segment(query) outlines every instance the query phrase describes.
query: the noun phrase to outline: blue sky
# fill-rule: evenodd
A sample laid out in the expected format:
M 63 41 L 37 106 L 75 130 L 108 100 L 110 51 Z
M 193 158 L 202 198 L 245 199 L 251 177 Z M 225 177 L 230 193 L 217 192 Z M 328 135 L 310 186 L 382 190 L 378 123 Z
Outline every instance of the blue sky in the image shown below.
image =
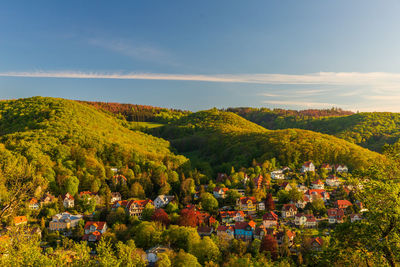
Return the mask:
M 400 111 L 400 37 L 398 30 L 400 23 L 400 1 L 343 0 L 327 1 L 314 0 L 293 1 L 183 1 L 39 1 L 3 1 L 0 10 L 0 98 L 8 99 L 39 95 L 75 99 L 142 104 L 196 110 L 217 107 L 244 106 L 299 109 L 340 107 L 356 111 Z

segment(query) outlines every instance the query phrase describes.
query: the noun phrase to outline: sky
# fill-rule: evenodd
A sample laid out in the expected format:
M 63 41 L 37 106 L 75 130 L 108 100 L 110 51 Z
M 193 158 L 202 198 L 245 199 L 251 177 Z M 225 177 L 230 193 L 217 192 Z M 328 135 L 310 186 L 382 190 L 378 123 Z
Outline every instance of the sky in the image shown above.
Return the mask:
M 168 1 L 159 0 L 135 1 L 49 1 L 6 1 L 1 1 L 0 16 L 0 99 L 13 99 L 40 95 L 73 99 L 140 104 L 191 110 L 234 107 L 258 107 L 300 109 L 337 107 L 355 111 L 385 111 L 400 112 L 400 36 L 398 32 L 400 24 L 400 1 L 348 0 L 323 1 L 319 0 L 253 1 L 236 0 Z

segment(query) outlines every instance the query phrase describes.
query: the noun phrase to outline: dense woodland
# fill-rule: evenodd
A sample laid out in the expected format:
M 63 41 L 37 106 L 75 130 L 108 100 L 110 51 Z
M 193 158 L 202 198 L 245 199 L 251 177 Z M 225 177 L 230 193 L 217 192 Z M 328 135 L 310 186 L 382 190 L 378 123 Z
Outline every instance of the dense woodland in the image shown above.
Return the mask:
M 383 145 L 396 142 L 397 114 L 382 113 L 365 113 L 353 114 L 339 110 L 288 112 L 271 110 L 233 111 L 239 114 L 215 109 L 193 113 L 145 106 L 79 102 L 52 98 L 36 97 L 0 102 L 0 218 L 3 228 L 11 226 L 16 215 L 26 215 L 42 232 L 42 239 L 15 228 L 8 231 L 9 242 L 0 241 L 0 264 L 4 266 L 145 266 L 144 251 L 158 244 L 169 245 L 172 250 L 161 255 L 157 266 L 344 266 L 350 265 L 371 266 L 396 266 L 400 261 L 400 203 L 398 177 L 399 145 Z M 363 189 L 352 192 L 350 198 L 354 201 L 361 199 L 368 211 L 363 221 L 353 224 L 346 222 L 336 227 L 325 240 L 326 244 L 321 251 L 316 252 L 305 245 L 313 233 L 307 230 L 297 232 L 295 243 L 300 248 L 294 256 L 284 244 L 278 248 L 273 240 L 266 238 L 248 243 L 235 239 L 230 243 L 213 236 L 201 238 L 195 227 L 198 223 L 187 205 L 194 205 L 216 217 L 220 207 L 234 204 L 239 196 L 231 192 L 225 200 L 216 200 L 211 193 L 216 186 L 243 189 L 247 195 L 271 204 L 273 195 L 281 206 L 285 198 L 298 198 L 294 191 L 287 194 L 281 191 L 279 185 L 255 187 L 253 179 L 261 175 L 270 179 L 269 172 L 286 165 L 297 171 L 305 161 L 312 161 L 318 166 L 324 163 L 347 165 L 352 173 L 342 177 L 349 185 Z M 76 197 L 78 203 L 71 213 L 81 213 L 100 221 L 106 221 L 110 229 L 96 245 L 80 242 L 84 225 L 79 225 L 68 238 L 48 230 L 48 221 L 54 215 L 65 210 L 60 201 L 35 212 L 28 209 L 25 203 L 33 197 L 40 198 L 46 191 L 56 196 L 68 193 Z M 122 208 L 112 210 L 109 204 L 112 192 L 120 192 L 123 200 L 152 199 L 161 194 L 173 195 L 178 201 L 159 211 L 146 206 L 141 220 L 127 215 Z M 293 183 L 306 183 L 327 177 L 323 171 L 304 175 L 293 173 Z M 106 203 L 100 207 L 77 197 L 81 191 L 90 191 L 99 195 Z M 138 130 L 130 122 L 160 122 L 157 127 Z M 117 183 L 114 178 L 113 167 L 126 178 L 126 183 Z M 326 208 L 309 205 L 309 209 L 319 215 L 326 213 Z M 384 147 L 383 153 L 374 152 L 357 144 L 372 148 Z M 229 174 L 229 178 L 218 182 L 217 173 Z M 374 139 L 366 131 L 382 137 Z M 245 177 L 249 177 L 251 182 L 244 183 Z M 361 139 L 354 138 L 359 133 Z M 269 117 L 263 113 L 274 114 Z

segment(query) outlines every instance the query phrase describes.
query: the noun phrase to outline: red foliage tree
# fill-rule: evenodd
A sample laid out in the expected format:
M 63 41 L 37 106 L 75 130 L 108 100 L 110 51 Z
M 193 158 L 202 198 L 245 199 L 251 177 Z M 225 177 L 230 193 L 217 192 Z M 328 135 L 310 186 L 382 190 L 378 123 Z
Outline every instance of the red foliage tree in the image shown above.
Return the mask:
M 155 221 L 160 222 L 164 225 L 169 225 L 170 221 L 168 214 L 162 209 L 156 209 L 152 217 L 152 220 Z
M 276 260 L 278 255 L 278 249 L 277 242 L 274 237 L 275 236 L 271 235 L 267 234 L 268 235 L 265 235 L 262 241 L 260 250 L 264 252 L 269 252 L 273 260 Z
M 179 225 L 184 226 L 196 227 L 198 223 L 198 220 L 197 215 L 195 210 L 191 209 L 182 209 L 180 213 L 179 224 Z
M 265 204 L 266 211 L 274 211 L 275 209 L 275 204 L 273 200 L 272 194 L 270 193 L 268 193 L 266 197 Z

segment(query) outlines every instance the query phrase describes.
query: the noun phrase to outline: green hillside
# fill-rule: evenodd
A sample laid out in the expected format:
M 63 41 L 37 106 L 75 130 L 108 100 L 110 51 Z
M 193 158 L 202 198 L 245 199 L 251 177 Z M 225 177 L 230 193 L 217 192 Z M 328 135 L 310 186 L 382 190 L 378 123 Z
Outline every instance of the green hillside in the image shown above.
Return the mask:
M 305 113 L 292 111 L 263 109 L 243 108 L 233 108 L 229 110 L 238 114 L 249 120 L 269 129 L 278 129 L 297 128 L 310 130 L 333 135 L 372 150 L 380 152 L 385 143 L 392 144 L 398 141 L 400 136 L 400 113 L 378 112 L 360 113 L 349 115 L 339 110 L 323 110 Z M 318 115 L 322 113 L 322 117 Z
M 54 191 L 62 190 L 67 178 L 75 175 L 80 181 L 80 190 L 89 189 L 94 182 L 101 184 L 111 176 L 109 166 L 114 166 L 120 168 L 129 168 L 133 177 L 145 171 L 150 172 L 158 167 L 176 169 L 187 161 L 186 157 L 176 155 L 171 152 L 169 142 L 137 131 L 132 131 L 124 127 L 113 117 L 86 104 L 68 100 L 38 97 L 0 102 L 0 142 L 8 150 L 25 158 L 36 167 L 38 173 L 45 177 L 53 187 Z
M 157 134 L 171 141 L 171 143 L 179 152 L 184 153 L 196 161 L 196 159 L 210 163 L 217 171 L 232 166 L 238 167 L 247 166 L 255 159 L 259 162 L 275 158 L 283 165 L 293 165 L 297 167 L 306 160 L 313 160 L 317 165 L 325 162 L 336 163 L 346 163 L 351 168 L 364 168 L 375 162 L 384 160 L 383 156 L 364 148 L 333 136 L 300 129 L 268 130 L 257 125 L 233 113 L 214 110 L 203 111 L 191 114 L 182 118 L 176 122 L 157 129 Z

